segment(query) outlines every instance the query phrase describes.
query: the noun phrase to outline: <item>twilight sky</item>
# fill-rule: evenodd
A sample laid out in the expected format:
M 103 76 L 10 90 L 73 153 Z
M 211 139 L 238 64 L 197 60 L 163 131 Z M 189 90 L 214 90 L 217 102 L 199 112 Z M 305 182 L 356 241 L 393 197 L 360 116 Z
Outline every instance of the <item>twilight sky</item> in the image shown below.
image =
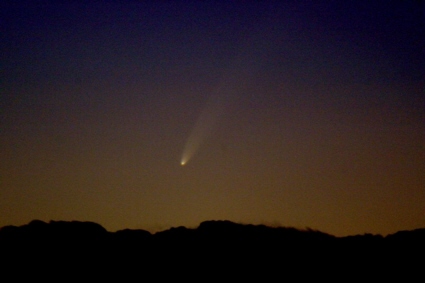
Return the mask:
M 111 231 L 129 228 L 153 232 L 179 226 L 194 227 L 204 220 L 230 220 L 234 222 L 312 228 L 338 236 L 368 233 L 385 234 L 425 227 L 425 1 L 289 1 L 86 1 L 62 1 L 15 1 L 1 1 L 0 13 L 0 226 L 26 224 L 33 219 L 94 221 Z

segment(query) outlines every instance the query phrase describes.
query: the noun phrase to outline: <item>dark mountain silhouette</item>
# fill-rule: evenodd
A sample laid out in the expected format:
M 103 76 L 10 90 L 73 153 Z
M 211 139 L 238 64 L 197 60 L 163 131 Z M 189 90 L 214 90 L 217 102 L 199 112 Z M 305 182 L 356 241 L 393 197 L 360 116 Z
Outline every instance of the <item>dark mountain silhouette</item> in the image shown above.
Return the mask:
M 138 272 L 163 277 L 173 271 L 176 278 L 195 270 L 213 277 L 226 274 L 233 274 L 233 279 L 252 279 L 251 276 L 260 276 L 264 279 L 271 275 L 296 274 L 305 278 L 314 275 L 326 274 L 336 276 L 336 270 L 352 277 L 368 274 L 380 277 L 402 271 L 401 266 L 410 266 L 410 274 L 414 274 L 414 266 L 420 265 L 419 270 L 423 269 L 423 255 L 425 251 L 425 228 L 408 231 L 400 231 L 386 236 L 369 234 L 338 237 L 319 231 L 310 229 L 302 230 L 289 227 L 270 227 L 263 225 L 240 224 L 229 221 L 204 221 L 196 228 L 192 229 L 181 226 L 152 234 L 148 231 L 127 229 L 110 232 L 97 223 L 76 221 L 51 221 L 47 223 L 39 220 L 34 220 L 27 224 L 20 226 L 5 226 L 0 229 L 0 252 L 2 259 L 10 265 L 14 263 L 19 266 L 52 268 L 67 273 L 78 274 L 84 270 L 96 275 L 96 280 L 111 279 L 107 277 L 118 270 L 127 274 Z

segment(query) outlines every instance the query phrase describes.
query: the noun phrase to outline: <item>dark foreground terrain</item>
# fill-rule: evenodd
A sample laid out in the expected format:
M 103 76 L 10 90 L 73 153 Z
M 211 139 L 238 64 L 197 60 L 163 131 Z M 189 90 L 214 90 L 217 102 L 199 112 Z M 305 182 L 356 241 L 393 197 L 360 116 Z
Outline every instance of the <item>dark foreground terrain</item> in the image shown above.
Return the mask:
M 411 276 L 425 273 L 425 228 L 408 231 L 401 231 L 387 236 L 367 234 L 343 237 L 337 237 L 318 231 L 281 227 L 275 228 L 262 225 L 253 225 L 239 224 L 228 221 L 204 221 L 195 229 L 180 227 L 174 228 L 153 234 L 144 230 L 133 230 L 127 229 L 114 232 L 109 232 L 97 223 L 76 221 L 54 221 L 46 222 L 35 220 L 26 225 L 20 226 L 6 226 L 0 229 L 0 250 L 2 273 L 14 270 L 15 279 L 23 279 L 23 276 L 40 276 L 45 279 L 54 278 L 62 282 L 62 277 L 53 277 L 56 273 L 67 278 L 88 274 L 95 277 L 96 281 L 113 278 L 118 275 L 121 280 L 128 275 L 139 278 L 155 278 L 159 281 L 179 278 L 188 281 L 205 281 L 222 278 L 239 281 L 247 279 L 266 281 L 276 278 L 277 281 L 292 281 L 285 276 L 295 276 L 302 280 L 324 278 L 343 282 L 358 279 L 380 280 L 396 278 L 406 280 Z

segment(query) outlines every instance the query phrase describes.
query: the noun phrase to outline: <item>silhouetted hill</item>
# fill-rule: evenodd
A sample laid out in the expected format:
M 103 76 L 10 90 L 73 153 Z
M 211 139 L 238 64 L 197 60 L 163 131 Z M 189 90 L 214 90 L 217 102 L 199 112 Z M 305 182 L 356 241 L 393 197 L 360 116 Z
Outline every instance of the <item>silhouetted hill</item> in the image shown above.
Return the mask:
M 35 220 L 23 226 L 5 226 L 0 229 L 0 249 L 2 258 L 10 264 L 14 262 L 22 266 L 41 266 L 60 269 L 65 273 L 67 265 L 73 267 L 75 272 L 80 272 L 81 268 L 105 275 L 115 270 L 137 271 L 148 273 L 160 267 L 177 273 L 188 272 L 193 268 L 204 273 L 213 275 L 232 273 L 240 279 L 250 277 L 248 274 L 279 274 L 279 272 L 294 272 L 301 267 L 305 272 L 326 273 L 336 269 L 357 276 L 366 272 L 378 274 L 399 270 L 402 265 L 423 264 L 423 260 L 414 256 L 422 256 L 425 249 L 425 228 L 408 231 L 402 231 L 386 236 L 369 234 L 338 237 L 319 231 L 309 229 L 303 230 L 287 227 L 270 227 L 263 225 L 240 224 L 229 221 L 204 221 L 196 228 L 177 227 L 152 234 L 148 231 L 127 229 L 110 232 L 97 223 L 74 221 L 51 221 L 47 223 L 39 220 Z M 299 275 L 306 276 L 302 270 Z
M 60 241 L 64 243 L 89 243 L 100 242 L 113 245 L 125 245 L 145 242 L 154 245 L 186 243 L 192 245 L 220 243 L 221 244 L 243 245 L 248 244 L 252 247 L 259 244 L 268 245 L 280 245 L 307 244 L 314 245 L 324 244 L 349 245 L 356 244 L 360 245 L 367 244 L 399 244 L 408 245 L 425 243 L 425 228 L 408 231 L 400 231 L 386 236 L 369 234 L 338 237 L 320 231 L 308 229 L 304 230 L 288 227 L 271 227 L 264 225 L 240 224 L 225 220 L 216 221 L 214 220 L 202 222 L 197 228 L 192 229 L 181 226 L 172 228 L 152 234 L 146 230 L 138 229 L 127 229 L 110 232 L 97 223 L 85 221 L 56 221 L 44 222 L 40 220 L 34 220 L 27 224 L 20 226 L 5 226 L 0 229 L 0 242 L 2 246 L 13 244 L 30 244 L 36 242 L 42 242 L 46 244 Z

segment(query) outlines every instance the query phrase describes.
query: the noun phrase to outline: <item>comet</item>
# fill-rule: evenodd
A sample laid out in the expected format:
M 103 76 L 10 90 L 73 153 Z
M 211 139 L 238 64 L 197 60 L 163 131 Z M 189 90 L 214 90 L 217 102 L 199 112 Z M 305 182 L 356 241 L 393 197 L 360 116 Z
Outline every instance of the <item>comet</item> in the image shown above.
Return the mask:
M 199 149 L 204 140 L 208 138 L 222 117 L 226 113 L 226 109 L 233 103 L 236 97 L 244 91 L 247 84 L 252 82 L 253 75 L 257 69 L 258 60 L 253 60 L 254 56 L 253 51 L 257 49 L 251 40 L 242 46 L 244 47 L 239 49 L 239 53 L 234 57 L 232 61 L 223 73 L 221 78 L 218 83 L 216 88 L 209 98 L 206 104 L 194 126 L 185 144 L 180 163 L 184 167 Z
M 199 149 L 204 140 L 208 138 L 214 130 L 220 120 L 226 113 L 226 109 L 235 101 L 237 94 L 241 92 L 244 85 L 247 82 L 239 76 L 234 76 L 225 79 L 210 97 L 194 126 L 186 142 L 183 152 L 180 164 L 183 166 L 188 162 Z M 246 72 L 240 72 L 243 74 Z
M 219 117 L 223 112 L 225 108 L 225 102 L 226 96 L 217 94 L 212 96 L 211 96 L 204 109 L 200 115 L 193 129 L 186 142 L 183 152 L 180 164 L 183 166 L 187 163 L 198 150 L 203 141 L 207 138 L 214 128 Z

